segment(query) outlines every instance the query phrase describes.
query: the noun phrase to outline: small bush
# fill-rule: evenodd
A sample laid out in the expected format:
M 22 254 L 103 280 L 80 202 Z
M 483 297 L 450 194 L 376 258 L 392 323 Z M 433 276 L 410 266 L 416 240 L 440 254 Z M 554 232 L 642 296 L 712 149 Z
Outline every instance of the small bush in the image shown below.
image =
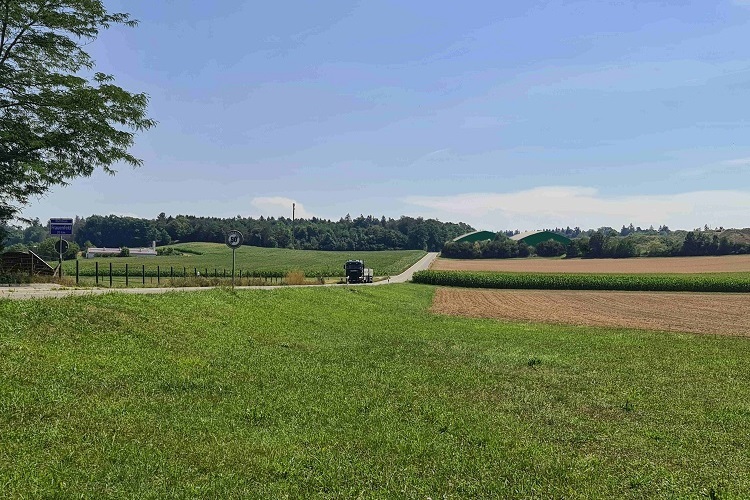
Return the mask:
M 294 270 L 287 273 L 285 279 L 286 284 L 291 285 L 301 285 L 305 284 L 305 275 L 303 271 L 298 270 Z
M 31 278 L 29 274 L 23 273 L 0 273 L 0 284 L 5 285 L 23 284 L 31 282 Z

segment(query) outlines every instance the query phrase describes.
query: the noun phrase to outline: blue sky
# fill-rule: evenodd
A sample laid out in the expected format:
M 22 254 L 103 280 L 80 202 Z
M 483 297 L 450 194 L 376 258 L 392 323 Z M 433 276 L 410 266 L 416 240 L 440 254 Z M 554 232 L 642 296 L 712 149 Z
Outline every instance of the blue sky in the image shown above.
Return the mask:
M 133 152 L 145 162 L 141 168 L 119 167 L 115 177 L 100 173 L 57 189 L 28 207 L 23 215 L 41 218 L 112 213 L 152 218 L 159 213 L 217 216 L 291 216 L 291 201 L 297 202 L 298 215 L 338 219 L 345 215 L 421 216 L 469 223 L 479 229 L 536 229 L 559 226 L 668 225 L 672 227 L 750 227 L 750 0 L 553 0 L 449 2 L 360 1 L 289 2 L 105 0 L 111 11 L 126 11 L 141 22 L 137 29 L 114 27 L 89 46 L 100 71 L 113 74 L 121 87 L 151 95 L 150 113 L 159 126 L 138 136 Z

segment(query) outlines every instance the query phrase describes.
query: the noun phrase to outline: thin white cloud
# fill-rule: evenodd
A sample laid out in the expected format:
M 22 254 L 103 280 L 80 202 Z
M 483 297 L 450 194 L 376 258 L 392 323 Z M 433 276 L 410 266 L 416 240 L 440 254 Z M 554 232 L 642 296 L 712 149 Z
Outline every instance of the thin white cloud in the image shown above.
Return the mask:
M 292 205 L 295 204 L 295 218 L 301 218 L 308 219 L 315 216 L 306 210 L 302 204 L 290 198 L 282 197 L 256 197 L 251 201 L 252 205 L 260 211 L 260 215 L 278 217 L 283 216 L 289 218 L 292 216 Z
M 666 224 L 673 228 L 685 228 L 690 229 L 708 224 L 712 226 L 737 227 L 750 226 L 750 191 L 730 190 L 699 191 L 676 194 L 644 195 L 634 195 L 611 197 L 603 196 L 595 188 L 575 186 L 547 186 L 522 191 L 503 193 L 469 193 L 445 196 L 412 196 L 405 199 L 406 203 L 431 210 L 429 215 L 444 220 L 462 220 L 479 229 L 535 229 L 566 226 L 588 228 L 607 226 L 617 227 L 630 223 L 644 227 Z
M 731 166 L 750 166 L 750 157 L 746 157 L 748 158 L 741 158 L 729 160 L 724 161 L 723 164 Z
M 418 165 L 421 163 L 440 156 L 445 153 L 449 152 L 451 150 L 448 148 L 442 148 L 444 149 L 439 149 L 426 154 L 420 157 L 410 164 L 407 168 L 410 168 Z

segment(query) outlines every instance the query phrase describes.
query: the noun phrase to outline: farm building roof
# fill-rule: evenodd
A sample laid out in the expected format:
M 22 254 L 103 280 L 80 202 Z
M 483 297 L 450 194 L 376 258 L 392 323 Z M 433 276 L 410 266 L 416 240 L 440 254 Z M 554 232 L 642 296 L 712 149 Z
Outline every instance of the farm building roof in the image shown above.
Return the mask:
M 91 247 L 86 250 L 86 258 L 92 258 L 98 255 L 105 255 L 118 254 L 121 252 L 121 248 L 101 248 Z M 143 247 L 141 248 L 129 248 L 129 255 L 134 256 L 156 256 L 157 253 L 154 247 Z
M 453 239 L 454 242 L 468 242 L 473 243 L 473 242 L 489 240 L 494 240 L 496 236 L 496 233 L 489 231 L 475 231 L 463 235 Z
M 566 245 L 570 243 L 570 239 L 559 234 L 549 231 L 528 231 L 511 236 L 510 239 L 520 242 L 522 241 L 531 246 L 534 246 L 541 242 L 551 239 L 557 241 Z

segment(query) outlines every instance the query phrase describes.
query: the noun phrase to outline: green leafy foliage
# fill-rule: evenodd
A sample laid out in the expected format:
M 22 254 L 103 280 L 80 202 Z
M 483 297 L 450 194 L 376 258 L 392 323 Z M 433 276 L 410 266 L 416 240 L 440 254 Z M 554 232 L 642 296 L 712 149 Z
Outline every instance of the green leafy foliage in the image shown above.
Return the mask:
M 162 213 L 153 220 L 129 217 L 93 215 L 74 224 L 74 238 L 81 244 L 88 240 L 101 247 L 114 247 L 125 245 L 132 247 L 149 246 L 154 240 L 163 245 L 173 242 L 206 242 L 223 243 L 228 230 L 239 230 L 244 234 L 244 245 L 272 248 L 287 248 L 311 250 L 346 251 L 400 250 L 404 249 L 437 251 L 448 240 L 472 230 L 471 226 L 461 223 L 440 222 L 434 219 L 415 218 L 404 216 L 397 219 L 359 216 L 353 219 L 348 216 L 337 221 L 314 218 L 293 220 L 285 217 L 273 218 L 221 218 L 178 215 L 174 217 Z
M 3 0 L 0 7 L 0 220 L 9 220 L 31 196 L 43 195 L 51 186 L 67 183 L 72 178 L 91 175 L 97 167 L 112 173 L 111 165 L 120 162 L 136 166 L 141 162 L 127 151 L 133 143 L 134 132 L 151 128 L 156 123 L 145 116 L 148 97 L 144 94 L 132 94 L 114 84 L 112 76 L 94 72 L 94 62 L 85 49 L 105 29 L 114 24 L 133 26 L 137 23 L 127 14 L 107 12 L 101 0 L 31 0 L 19 1 Z
M 433 271 L 429 270 L 416 272 L 412 280 L 417 283 L 446 286 L 479 288 L 514 289 L 584 290 L 662 291 L 725 292 L 750 292 L 750 277 L 746 274 L 685 274 L 663 275 L 629 274 L 622 275 L 610 274 L 541 274 L 447 271 Z
M 562 243 L 551 239 L 550 240 L 539 242 L 535 247 L 535 251 L 538 256 L 543 257 L 555 257 L 564 255 L 566 250 L 566 246 Z
M 53 237 L 47 238 L 35 248 L 35 253 L 44 259 L 53 261 L 57 261 L 59 254 L 54 245 L 61 239 Z M 79 246 L 74 242 L 68 242 L 67 250 L 63 254 L 63 260 L 75 260 L 80 250 Z

